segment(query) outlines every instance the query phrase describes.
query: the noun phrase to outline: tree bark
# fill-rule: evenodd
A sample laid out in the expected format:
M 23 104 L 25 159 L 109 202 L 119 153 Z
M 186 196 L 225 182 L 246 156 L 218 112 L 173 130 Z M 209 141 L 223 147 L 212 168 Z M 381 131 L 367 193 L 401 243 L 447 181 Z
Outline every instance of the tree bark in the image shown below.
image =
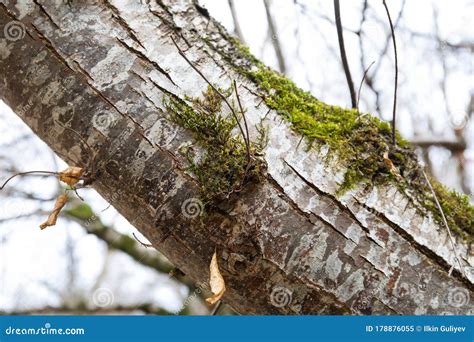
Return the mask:
M 0 25 L 4 34 L 0 39 L 0 96 L 57 154 L 71 165 L 86 166 L 94 153 L 74 134 L 63 126 L 74 128 L 96 154 L 94 161 L 97 178 L 91 185 L 141 232 L 176 266 L 198 283 L 208 282 L 210 257 L 216 249 L 221 270 L 227 285 L 224 301 L 243 314 L 471 314 L 473 309 L 474 256 L 464 240 L 456 239 L 463 270 L 455 260 L 445 228 L 434 221 L 430 213 L 421 214 L 407 196 L 391 185 L 360 188 L 335 196 L 344 171 L 325 161 L 326 148 L 306 150 L 298 147 L 301 139 L 279 115 L 262 103 L 258 88 L 218 53 L 232 45 L 220 26 L 200 7 L 184 1 L 128 1 L 72 2 L 68 5 L 50 1 L 33 0 L 0 4 Z M 264 153 L 267 170 L 262 182 L 244 188 L 235 199 L 222 202 L 219 208 L 206 208 L 205 215 L 196 216 L 202 209 L 198 182 L 187 169 L 188 161 L 179 151 L 182 146 L 195 140 L 193 135 L 170 118 L 162 101 L 168 96 L 199 97 L 208 85 L 180 55 L 169 36 L 174 36 L 187 56 L 212 83 L 226 90 L 236 79 L 253 140 L 258 136 L 256 125 L 262 121 L 268 127 L 269 141 Z M 20 33 L 17 38 L 12 27 Z

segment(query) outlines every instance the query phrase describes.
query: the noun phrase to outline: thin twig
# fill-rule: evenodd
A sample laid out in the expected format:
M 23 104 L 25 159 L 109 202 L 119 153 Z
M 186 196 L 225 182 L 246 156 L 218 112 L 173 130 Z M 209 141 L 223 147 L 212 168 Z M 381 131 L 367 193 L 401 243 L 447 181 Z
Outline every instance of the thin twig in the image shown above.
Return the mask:
M 18 176 L 20 176 L 32 174 L 51 175 L 59 176 L 58 175 L 60 174 L 58 172 L 46 171 L 26 171 L 28 172 L 23 172 L 17 173 L 8 178 L 3 184 L 4 185 L 0 186 L 0 190 L 4 190 L 3 189 L 7 184 L 9 181 Z
M 435 202 L 442 217 L 443 221 L 444 224 L 447 230 L 448 234 L 451 244 L 453 250 L 454 256 L 456 260 L 459 265 L 461 273 L 466 277 L 466 275 L 463 268 L 459 258 L 457 254 L 457 252 L 453 236 L 452 235 L 451 230 L 448 224 L 446 217 L 437 197 L 437 196 L 428 177 L 423 169 L 422 168 L 422 173 L 426 181 L 435 200 Z
M 211 316 L 213 316 L 217 314 L 222 305 L 222 301 L 220 299 L 216 305 L 215 303 L 215 305 L 210 313 Z
M 387 35 L 386 40 L 386 42 L 382 50 L 379 51 L 380 59 L 379 59 L 374 67 L 373 72 L 373 73 L 375 77 L 378 73 L 379 69 L 381 68 L 384 56 L 386 56 L 387 52 L 388 49 L 390 44 L 391 32 Z M 403 0 L 400 6 L 401 7 L 396 19 L 393 23 L 394 32 L 396 30 L 397 30 L 403 17 L 403 13 L 405 8 L 406 2 L 406 0 Z
M 392 121 L 392 142 L 395 147 L 396 145 L 396 105 L 397 99 L 398 77 L 398 61 L 396 41 L 394 29 L 388 7 L 385 0 L 383 0 L 383 4 L 385 8 L 387 16 L 389 21 L 394 49 L 395 61 L 395 77 L 393 106 Z
M 244 135 L 244 140 L 247 139 L 246 141 L 247 155 L 248 162 L 250 165 L 250 139 L 248 125 L 245 117 L 245 113 L 243 107 L 241 103 L 240 98 L 237 87 L 237 84 L 235 80 L 233 80 L 233 84 L 235 91 L 238 104 L 244 123 L 245 130 L 246 134 L 246 138 Z
M 111 207 L 111 204 L 108 204 L 106 208 L 102 209 L 101 212 L 105 212 L 107 210 Z
M 368 67 L 365 71 L 362 79 L 359 86 L 357 100 L 356 106 L 358 113 L 359 111 L 359 104 L 361 92 L 362 87 L 366 77 L 369 70 L 375 62 L 374 60 Z
M 144 247 L 147 248 L 153 247 L 153 245 L 151 244 L 145 243 L 140 240 L 136 235 L 134 232 L 132 234 L 135 239 L 138 242 Z
M 355 91 L 347 59 L 344 43 L 343 32 L 341 20 L 339 0 L 334 0 L 335 18 L 338 38 L 340 53 L 344 71 L 349 89 L 350 92 L 352 108 L 357 108 Z
M 83 198 L 79 195 L 78 191 L 77 191 L 78 189 L 74 187 L 71 187 L 71 188 L 79 199 L 83 202 L 85 202 Z
M 245 138 L 245 134 L 241 124 L 238 116 L 234 109 L 225 96 L 208 80 L 205 76 L 187 57 L 178 45 L 172 36 L 170 36 L 172 41 L 178 50 L 179 53 L 183 58 L 206 82 L 222 99 L 226 104 L 230 110 L 236 121 L 240 131 L 246 143 L 246 146 L 249 159 L 250 157 L 250 148 L 249 144 Z

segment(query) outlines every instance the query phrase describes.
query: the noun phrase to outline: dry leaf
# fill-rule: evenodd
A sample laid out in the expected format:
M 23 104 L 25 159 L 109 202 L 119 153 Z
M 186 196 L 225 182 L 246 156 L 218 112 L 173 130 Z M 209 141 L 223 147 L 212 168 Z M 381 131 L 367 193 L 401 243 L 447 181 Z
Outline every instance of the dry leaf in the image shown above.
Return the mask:
M 67 202 L 68 198 L 67 194 L 65 193 L 58 197 L 55 203 L 54 209 L 53 210 L 48 217 L 48 219 L 43 223 L 40 226 L 41 229 L 45 229 L 46 227 L 53 226 L 55 225 L 58 217 L 61 210 Z
M 219 270 L 216 251 L 215 251 L 212 258 L 210 265 L 210 279 L 209 283 L 213 294 L 211 297 L 206 299 L 206 302 L 211 305 L 215 304 L 216 302 L 220 300 L 224 293 L 226 289 L 224 280 Z
M 59 180 L 65 183 L 70 186 L 73 186 L 79 182 L 81 176 L 83 175 L 84 169 L 79 167 L 68 167 L 68 168 L 61 172 L 59 172 Z
M 388 153 L 389 152 L 385 151 L 383 156 L 385 164 L 388 168 L 392 174 L 398 178 L 401 178 L 400 172 L 399 171 L 393 163 L 391 159 L 389 158 Z

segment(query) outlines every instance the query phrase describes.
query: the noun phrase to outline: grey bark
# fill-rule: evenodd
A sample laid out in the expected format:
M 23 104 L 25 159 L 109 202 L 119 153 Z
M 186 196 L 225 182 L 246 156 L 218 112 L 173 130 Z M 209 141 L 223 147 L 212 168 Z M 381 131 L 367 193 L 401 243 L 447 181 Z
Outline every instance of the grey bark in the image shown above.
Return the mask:
M 243 314 L 471 314 L 473 309 L 474 256 L 465 241 L 456 241 L 462 267 L 455 263 L 445 228 L 434 221 L 431 213 L 422 213 L 416 204 L 391 185 L 353 189 L 338 198 L 335 194 L 345 171 L 336 161 L 328 163 L 323 157 L 329 152 L 325 146 L 307 151 L 297 147 L 300 139 L 278 115 L 261 103 L 256 85 L 237 72 L 219 53 L 230 46 L 220 26 L 192 4 L 179 1 L 113 1 L 64 4 L 38 0 L 0 5 L 0 96 L 55 152 L 71 165 L 85 166 L 92 152 L 64 126 L 75 129 L 96 152 L 97 180 L 91 185 L 141 232 L 176 266 L 198 283 L 207 283 L 209 262 L 215 249 L 227 287 L 224 301 Z M 259 184 L 245 188 L 236 198 L 197 216 L 202 209 L 198 182 L 187 170 L 187 161 L 178 150 L 193 140 L 192 134 L 171 120 L 162 102 L 166 96 L 200 96 L 207 85 L 179 55 L 169 36 L 175 37 L 186 54 L 211 81 L 222 88 L 229 88 L 233 79 L 237 81 L 253 140 L 257 137 L 256 125 L 262 121 L 268 127 L 269 143 L 264 152 L 268 172 Z M 13 23 L 21 30 L 18 37 L 13 36 Z

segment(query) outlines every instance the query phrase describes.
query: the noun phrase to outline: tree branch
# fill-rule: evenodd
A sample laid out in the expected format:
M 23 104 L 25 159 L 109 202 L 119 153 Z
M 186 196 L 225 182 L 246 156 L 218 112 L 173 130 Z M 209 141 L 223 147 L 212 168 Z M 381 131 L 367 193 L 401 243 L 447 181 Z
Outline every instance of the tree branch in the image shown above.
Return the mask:
M 340 7 L 339 0 L 334 0 L 334 5 L 336 26 L 337 30 L 338 39 L 340 54 L 347 83 L 349 88 L 351 100 L 352 108 L 357 108 L 356 94 L 349 67 L 346 54 L 344 43 L 343 33 L 341 20 Z

